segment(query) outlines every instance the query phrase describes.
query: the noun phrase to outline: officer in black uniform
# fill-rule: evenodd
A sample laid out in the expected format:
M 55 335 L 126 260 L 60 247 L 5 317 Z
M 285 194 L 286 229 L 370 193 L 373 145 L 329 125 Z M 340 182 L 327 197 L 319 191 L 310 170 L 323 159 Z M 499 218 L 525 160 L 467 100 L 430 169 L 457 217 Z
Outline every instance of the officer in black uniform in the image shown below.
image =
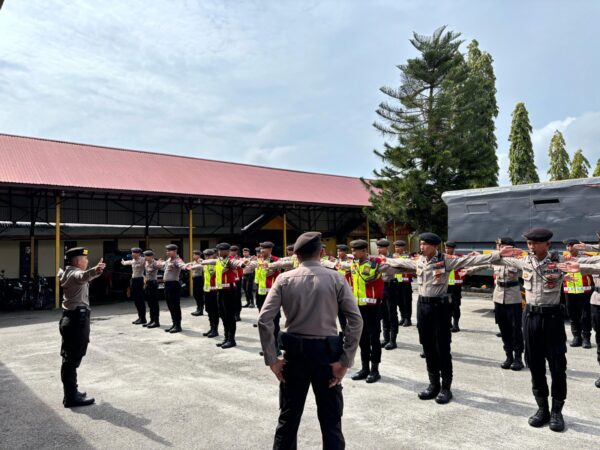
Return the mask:
M 384 288 L 382 304 L 382 318 L 383 340 L 380 345 L 387 350 L 392 350 L 397 348 L 397 338 L 399 326 L 397 304 L 397 284 L 394 274 L 389 274 L 383 271 L 382 276 L 384 284 Z M 386 258 L 390 256 L 389 252 L 390 242 L 386 239 L 379 239 L 376 243 L 378 255 Z
M 195 311 L 190 314 L 193 316 L 204 316 L 204 279 L 203 268 L 201 267 L 192 271 L 193 289 L 193 296 L 195 300 L 197 306 Z M 193 260 L 190 262 L 193 264 L 198 264 L 201 260 L 202 252 L 199 250 L 193 250 Z
M 90 327 L 89 282 L 100 276 L 105 267 L 102 258 L 96 266 L 88 269 L 88 249 L 81 247 L 76 247 L 65 252 L 66 268 L 60 270 L 57 276 L 63 290 L 62 315 L 59 324 L 60 333 L 62 337 L 61 354 L 62 358 L 61 375 L 64 391 L 63 405 L 67 408 L 94 404 L 94 398 L 88 398 L 85 393 L 80 393 L 77 388 L 77 369 L 86 353 L 89 341 Z

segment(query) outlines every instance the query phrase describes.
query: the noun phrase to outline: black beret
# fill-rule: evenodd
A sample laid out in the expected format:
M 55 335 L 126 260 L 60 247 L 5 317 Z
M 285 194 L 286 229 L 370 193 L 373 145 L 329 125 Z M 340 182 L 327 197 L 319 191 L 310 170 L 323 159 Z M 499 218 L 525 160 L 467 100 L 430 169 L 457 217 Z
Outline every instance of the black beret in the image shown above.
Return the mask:
M 306 232 L 299 236 L 295 243 L 293 248 L 294 252 L 297 252 L 307 245 L 315 242 L 316 241 L 320 242 L 322 234 L 319 232 Z M 260 245 L 263 246 L 264 243 Z
M 204 255 L 208 256 L 213 255 L 215 254 L 215 250 L 213 249 L 206 249 L 203 251 Z
M 286 250 L 291 251 L 293 251 L 294 247 L 293 243 L 292 245 L 288 245 L 286 248 Z
M 434 233 L 427 232 L 425 233 L 420 234 L 419 239 L 424 242 L 431 245 L 438 245 L 442 242 L 440 237 Z
M 274 246 L 274 244 L 273 243 L 269 241 L 266 241 L 259 244 L 261 248 L 273 248 Z
M 165 246 L 166 250 L 172 251 L 176 251 L 178 250 L 178 246 L 174 244 L 170 244 Z
M 230 250 L 231 246 L 230 244 L 224 242 L 222 243 L 217 244 L 216 249 L 219 250 Z
M 143 252 L 143 255 L 146 256 L 154 256 L 154 252 L 151 250 L 147 250 Z
M 342 251 L 347 252 L 349 251 L 349 247 L 348 246 L 344 244 L 341 244 L 336 246 L 337 249 Z
M 567 239 L 569 240 L 565 240 L 564 243 L 567 246 L 571 246 L 579 243 L 580 241 L 576 239 Z
M 250 249 L 248 248 L 243 248 L 242 251 L 244 252 L 248 251 L 246 252 L 250 252 Z
M 457 246 L 455 242 L 451 241 L 447 241 L 445 244 L 446 247 L 451 248 L 456 248 Z
M 363 250 L 361 249 L 366 249 L 368 248 L 368 244 L 367 241 L 358 239 L 360 240 L 354 240 L 349 243 L 351 244 L 349 244 L 352 249 Z
M 544 228 L 533 228 L 523 235 L 525 239 L 536 242 L 546 242 L 550 240 L 553 236 L 553 232 L 548 229 Z
M 376 244 L 377 247 L 388 247 L 390 246 L 390 242 L 386 239 L 381 239 L 377 241 Z
M 406 246 L 406 242 L 403 240 L 396 240 L 394 243 L 395 246 L 399 247 Z
M 200 255 L 202 252 L 199 250 L 193 250 L 193 251 L 192 253 L 196 255 Z
M 88 249 L 83 247 L 75 247 L 70 249 L 65 252 L 65 260 L 69 261 L 73 258 L 79 256 L 87 256 L 88 254 Z
M 132 248 L 131 251 L 133 253 L 142 253 L 142 249 L 138 247 L 134 247 L 136 248 Z
M 232 245 L 230 248 L 230 250 L 235 251 L 239 251 L 239 247 L 235 245 Z
M 261 251 L 261 247 L 256 247 L 255 250 L 255 252 L 260 252 Z
M 515 244 L 514 240 L 510 237 L 498 237 L 496 241 L 497 244 L 502 245 L 507 245 L 512 246 Z

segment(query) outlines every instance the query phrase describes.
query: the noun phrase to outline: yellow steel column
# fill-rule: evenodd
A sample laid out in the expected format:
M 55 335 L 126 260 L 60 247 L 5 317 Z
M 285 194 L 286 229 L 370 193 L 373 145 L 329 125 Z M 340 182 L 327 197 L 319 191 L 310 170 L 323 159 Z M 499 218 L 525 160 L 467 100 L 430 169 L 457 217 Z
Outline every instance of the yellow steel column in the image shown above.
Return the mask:
M 285 211 L 283 214 L 283 254 L 286 255 L 287 255 L 287 218 Z
M 189 217 L 189 242 L 188 261 L 192 261 L 193 257 L 193 210 L 191 204 L 188 211 Z M 190 269 L 189 274 L 189 295 L 193 297 L 193 281 L 192 272 Z
M 60 269 L 61 249 L 60 226 L 60 216 L 61 200 L 60 195 L 56 195 L 56 207 L 55 230 L 55 295 L 55 308 L 59 309 L 60 303 L 60 287 L 59 282 L 58 273 Z

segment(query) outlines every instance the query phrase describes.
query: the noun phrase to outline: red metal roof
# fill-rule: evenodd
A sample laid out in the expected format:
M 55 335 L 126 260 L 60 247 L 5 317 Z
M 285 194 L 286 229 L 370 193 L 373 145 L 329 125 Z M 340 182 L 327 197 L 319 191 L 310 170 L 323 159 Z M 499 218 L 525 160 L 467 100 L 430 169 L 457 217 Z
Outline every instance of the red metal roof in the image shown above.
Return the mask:
M 125 191 L 140 193 L 167 194 L 206 197 L 235 198 L 266 201 L 347 206 L 370 206 L 368 192 L 358 178 L 270 168 L 211 160 L 58 141 L 36 138 L 0 134 L 0 183 L 23 185 L 35 185 L 68 189 L 78 188 L 94 190 Z M 222 174 L 226 181 L 207 181 L 207 175 Z M 151 176 L 140 176 L 145 173 Z

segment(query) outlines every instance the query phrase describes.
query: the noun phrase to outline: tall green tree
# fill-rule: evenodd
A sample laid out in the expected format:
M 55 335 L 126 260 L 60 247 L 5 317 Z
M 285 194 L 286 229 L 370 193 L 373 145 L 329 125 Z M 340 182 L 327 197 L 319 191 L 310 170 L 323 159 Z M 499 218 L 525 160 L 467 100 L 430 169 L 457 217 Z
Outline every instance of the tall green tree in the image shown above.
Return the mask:
M 569 169 L 570 159 L 566 149 L 565 139 L 560 131 L 556 130 L 551 140 L 548 153 L 550 161 L 550 166 L 548 172 L 551 181 L 564 180 L 570 177 Z
M 532 128 L 529 121 L 528 113 L 523 102 L 518 102 L 512 114 L 512 121 L 509 139 L 510 143 L 509 152 L 509 177 L 513 185 L 539 182 L 539 178 L 534 160 L 534 154 L 531 139 Z
M 478 41 L 472 40 L 468 47 L 465 69 L 466 75 L 463 81 L 456 84 L 453 88 L 454 111 L 452 136 L 455 140 L 456 156 L 459 162 L 457 169 L 459 181 L 465 188 L 475 188 L 493 186 L 497 186 L 499 167 L 496 153 L 497 143 L 495 132 L 495 119 L 498 114 L 496 98 L 495 76 L 493 68 L 493 59 L 489 53 L 480 51 Z
M 600 176 L 600 159 L 598 159 L 596 166 L 593 173 L 593 176 L 596 177 Z
M 585 157 L 581 149 L 578 149 L 574 154 L 571 166 L 571 171 L 570 178 L 574 179 L 579 178 L 587 178 L 589 175 L 589 170 L 587 170 L 591 168 L 589 161 Z
M 381 91 L 390 99 L 381 103 L 376 111 L 381 121 L 374 123 L 375 128 L 392 141 L 384 143 L 383 151 L 374 151 L 383 161 L 385 167 L 374 171 L 376 179 L 365 183 L 374 188 L 370 199 L 374 207 L 372 217 L 381 222 L 395 218 L 410 224 L 419 230 L 431 230 L 444 234 L 447 220 L 447 209 L 441 198 L 442 192 L 455 188 L 457 173 L 457 156 L 452 147 L 452 98 L 449 94 L 449 87 L 465 80 L 464 59 L 459 49 L 461 44 L 460 33 L 446 31 L 446 27 L 440 27 L 430 37 L 414 33 L 410 42 L 420 55 L 397 67 L 401 73 L 401 84 L 399 88 L 382 87 Z

